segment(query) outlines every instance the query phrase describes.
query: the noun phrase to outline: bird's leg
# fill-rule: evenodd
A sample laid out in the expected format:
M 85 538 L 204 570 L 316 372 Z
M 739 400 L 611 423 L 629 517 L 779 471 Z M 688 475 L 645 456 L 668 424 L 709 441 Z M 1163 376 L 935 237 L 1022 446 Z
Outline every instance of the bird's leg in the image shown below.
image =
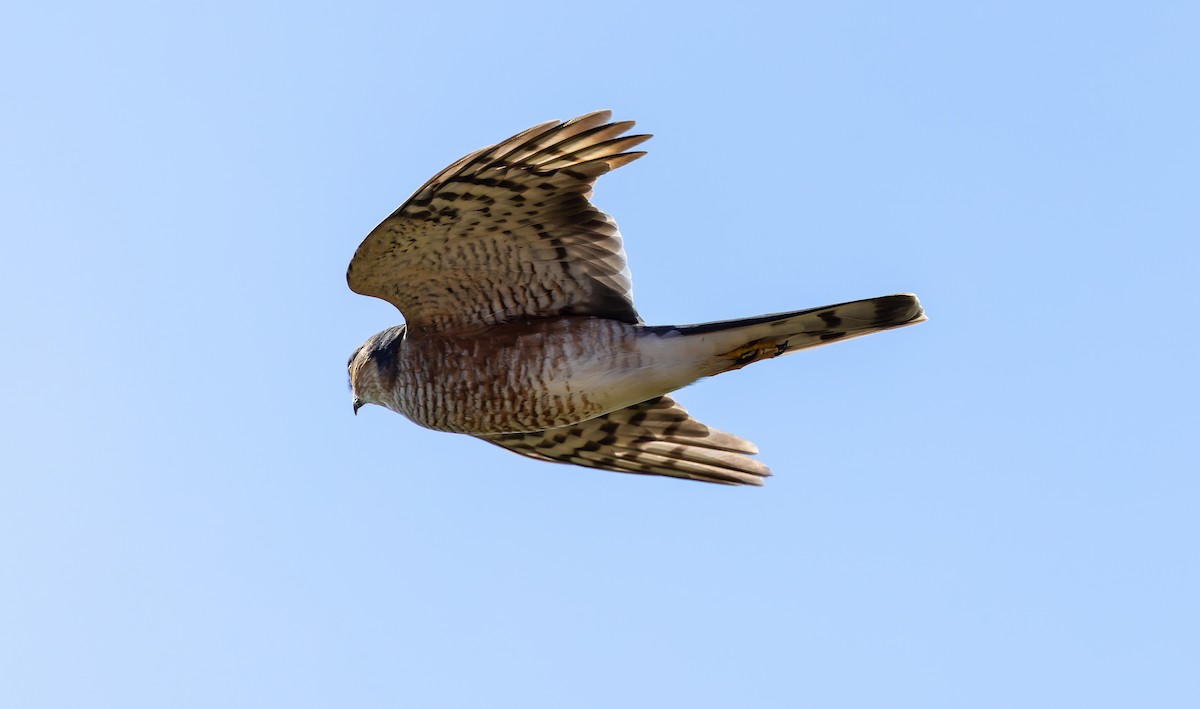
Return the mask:
M 762 338 L 750 342 L 729 352 L 718 355 L 723 359 L 732 360 L 732 364 L 724 371 L 732 371 L 743 367 L 755 361 L 777 357 L 788 351 L 788 340 L 776 338 Z

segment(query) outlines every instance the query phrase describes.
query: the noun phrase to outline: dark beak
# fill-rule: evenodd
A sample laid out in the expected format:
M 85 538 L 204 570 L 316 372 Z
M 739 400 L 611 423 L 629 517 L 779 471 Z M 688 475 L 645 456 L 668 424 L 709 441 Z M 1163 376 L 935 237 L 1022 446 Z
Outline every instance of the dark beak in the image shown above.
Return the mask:
M 353 411 L 356 416 L 358 411 L 364 404 L 363 401 L 357 398 L 355 398 L 353 402 Z

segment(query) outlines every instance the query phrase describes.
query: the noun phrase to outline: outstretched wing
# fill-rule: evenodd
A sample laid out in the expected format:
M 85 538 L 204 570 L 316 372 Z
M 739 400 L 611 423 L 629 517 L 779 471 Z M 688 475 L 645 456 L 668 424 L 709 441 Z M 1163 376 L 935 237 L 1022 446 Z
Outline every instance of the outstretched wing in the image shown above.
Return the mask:
M 402 312 L 410 329 L 448 330 L 493 324 L 520 318 L 565 315 L 594 315 L 633 323 L 640 321 L 632 303 L 630 276 L 617 225 L 588 201 L 596 178 L 645 154 L 627 150 L 651 137 L 647 135 L 621 136 L 635 124 L 631 121 L 609 123 L 610 111 L 598 111 L 564 122 L 542 123 L 496 145 L 471 153 L 437 174 L 367 236 L 357 250 L 346 273 L 351 290 L 388 301 Z
M 686 410 L 666 395 L 574 425 L 539 432 L 478 436 L 485 440 L 531 458 L 619 472 L 660 475 L 714 483 L 760 485 L 771 472 L 762 462 L 746 457 L 759 452 L 753 444 L 737 436 L 710 428 L 691 417 Z

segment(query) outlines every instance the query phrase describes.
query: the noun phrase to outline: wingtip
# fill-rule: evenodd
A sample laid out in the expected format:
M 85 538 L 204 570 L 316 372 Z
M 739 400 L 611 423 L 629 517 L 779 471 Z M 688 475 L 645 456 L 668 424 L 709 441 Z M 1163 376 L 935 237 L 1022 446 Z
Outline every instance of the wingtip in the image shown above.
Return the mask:
M 611 109 L 601 109 L 588 112 L 562 122 L 563 127 L 575 126 L 582 123 L 591 126 L 597 126 L 605 124 L 611 121 L 612 113 Z
M 634 151 L 630 152 L 620 153 L 604 159 L 610 170 L 614 170 L 630 163 L 646 155 L 648 151 Z

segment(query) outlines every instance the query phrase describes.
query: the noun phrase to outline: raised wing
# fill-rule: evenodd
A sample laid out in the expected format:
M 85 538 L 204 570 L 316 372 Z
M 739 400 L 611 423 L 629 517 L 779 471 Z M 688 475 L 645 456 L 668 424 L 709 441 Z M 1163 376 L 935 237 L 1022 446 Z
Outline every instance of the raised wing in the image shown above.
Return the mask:
M 352 291 L 389 301 L 402 312 L 410 329 L 449 330 L 494 324 L 520 318 L 566 315 L 592 315 L 639 323 L 632 301 L 630 276 L 618 228 L 612 219 L 588 202 L 596 178 L 645 154 L 627 150 L 651 137 L 647 135 L 621 136 L 635 124 L 631 121 L 609 123 L 610 111 L 599 111 L 562 123 L 555 121 L 540 124 L 500 143 L 467 155 L 433 177 L 364 239 L 349 265 L 347 280 Z
M 543 461 L 559 462 L 618 472 L 660 475 L 714 483 L 760 485 L 771 472 L 764 464 L 747 456 L 759 452 L 753 444 L 737 436 L 709 428 L 692 417 L 668 396 L 663 396 L 574 425 L 537 432 L 479 436 L 485 440 L 520 454 Z

